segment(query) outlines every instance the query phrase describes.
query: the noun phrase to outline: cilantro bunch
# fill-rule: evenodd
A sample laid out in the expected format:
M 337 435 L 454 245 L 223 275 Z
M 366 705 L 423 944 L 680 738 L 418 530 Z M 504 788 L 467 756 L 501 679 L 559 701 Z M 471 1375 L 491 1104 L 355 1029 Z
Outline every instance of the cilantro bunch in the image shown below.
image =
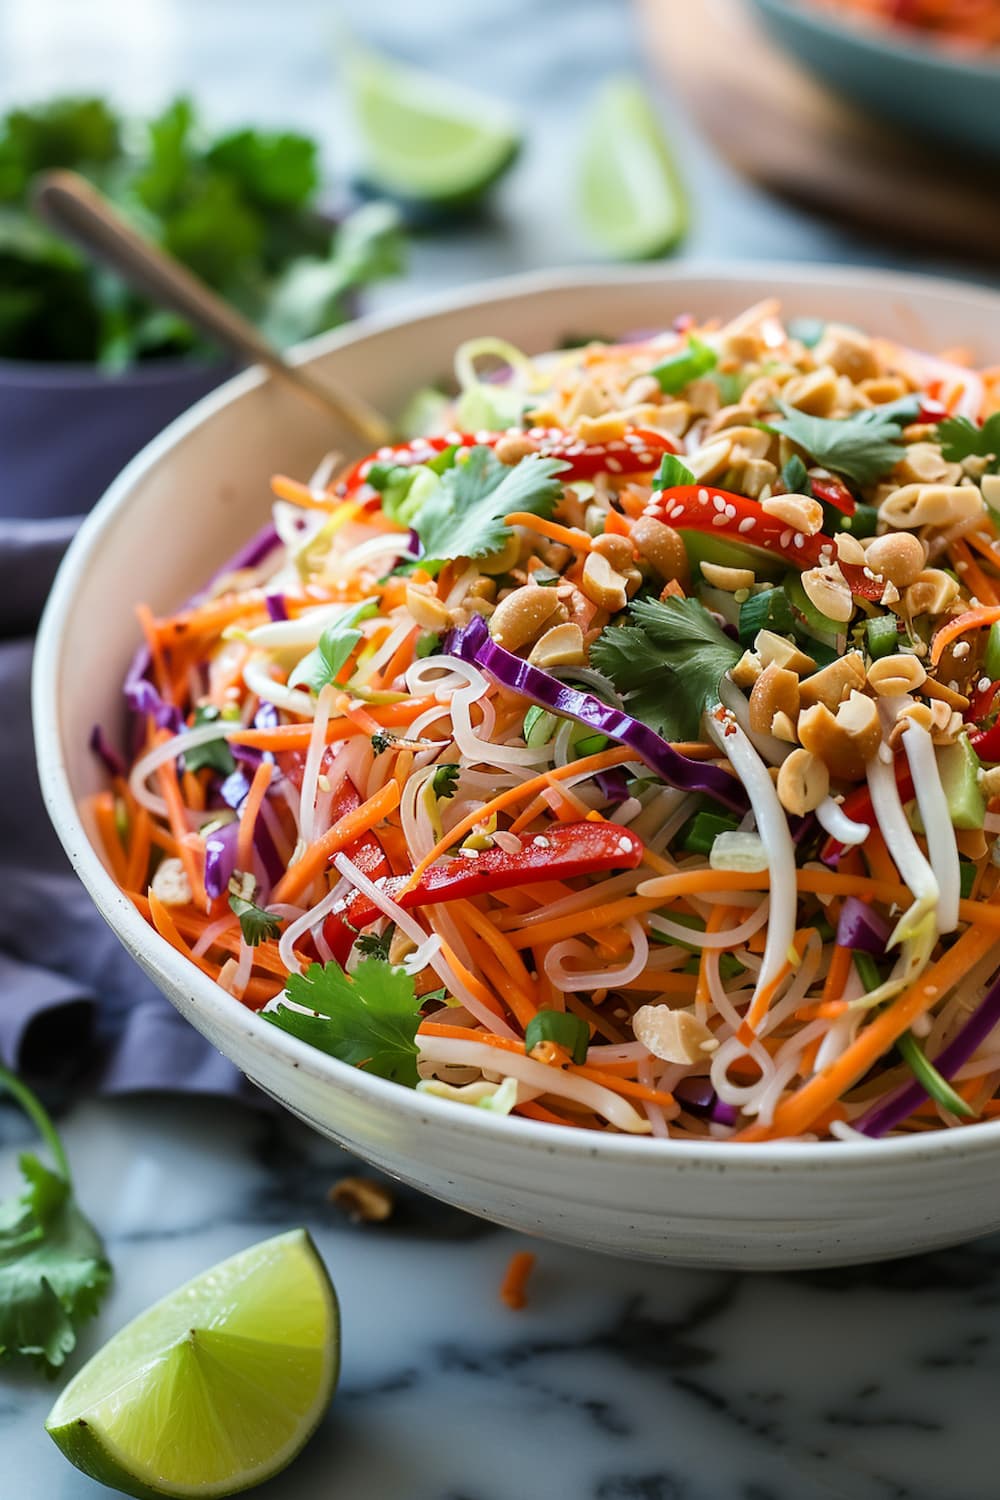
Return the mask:
M 302 134 L 242 128 L 213 135 L 204 130 L 189 99 L 179 98 L 145 124 L 121 119 L 103 100 L 64 98 L 34 109 L 15 109 L 0 120 L 0 358 L 94 362 L 108 370 L 120 370 L 137 360 L 197 352 L 200 337 L 178 317 L 155 309 L 43 228 L 29 208 L 30 183 L 37 172 L 52 167 L 73 168 L 88 177 L 142 230 L 248 315 L 279 345 L 286 345 L 343 322 L 353 289 L 401 270 L 401 241 L 396 213 L 385 204 L 371 203 L 335 227 L 319 209 L 320 169 L 317 143 Z
M 49 1373 L 55 1373 L 75 1346 L 77 1325 L 95 1313 L 112 1275 L 100 1238 L 75 1203 L 69 1166 L 57 1131 L 39 1101 L 23 1083 L 0 1066 L 0 1087 L 14 1098 L 34 1124 L 48 1149 L 55 1168 L 46 1165 L 34 1153 L 23 1153 L 18 1160 L 25 1184 L 21 1195 L 0 1201 L 0 1359 L 19 1354 L 33 1358 Z

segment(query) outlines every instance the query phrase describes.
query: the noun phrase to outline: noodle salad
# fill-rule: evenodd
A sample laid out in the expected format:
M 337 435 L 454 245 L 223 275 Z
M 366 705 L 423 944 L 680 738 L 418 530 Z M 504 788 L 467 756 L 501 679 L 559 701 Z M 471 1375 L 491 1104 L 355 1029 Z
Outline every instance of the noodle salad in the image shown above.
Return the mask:
M 134 906 L 177 951 L 264 1020 L 355 1067 L 470 1107 L 595 1131 L 703 1140 L 858 1139 L 958 1126 L 1000 1114 L 1000 369 L 974 371 L 960 351 L 936 357 L 829 322 L 783 319 L 770 301 L 723 325 L 681 318 L 667 331 L 530 358 L 496 338 L 477 339 L 457 351 L 457 396 L 421 391 L 404 420 L 413 436 L 348 466 L 331 456 L 309 482 L 275 477 L 273 521 L 192 600 L 166 618 L 138 608 L 145 641 L 124 682 L 132 736 L 125 758 L 95 729 L 111 783 L 87 804 L 108 867 Z

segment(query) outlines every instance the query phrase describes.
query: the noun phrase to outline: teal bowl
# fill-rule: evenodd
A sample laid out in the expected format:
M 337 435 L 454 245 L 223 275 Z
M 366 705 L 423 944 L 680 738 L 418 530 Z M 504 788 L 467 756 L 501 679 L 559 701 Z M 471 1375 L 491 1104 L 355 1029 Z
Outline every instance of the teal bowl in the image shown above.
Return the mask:
M 930 141 L 955 146 L 978 155 L 1000 158 L 1000 54 L 988 58 L 968 57 L 901 31 L 839 19 L 801 0 L 751 0 L 771 36 L 826 84 L 876 115 Z

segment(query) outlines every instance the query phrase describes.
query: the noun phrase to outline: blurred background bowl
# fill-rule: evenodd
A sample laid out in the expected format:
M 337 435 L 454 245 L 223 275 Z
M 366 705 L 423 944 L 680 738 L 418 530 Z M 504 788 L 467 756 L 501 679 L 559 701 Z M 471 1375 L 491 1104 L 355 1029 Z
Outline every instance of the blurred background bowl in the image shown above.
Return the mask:
M 860 24 L 852 17 L 842 19 L 803 0 L 751 0 L 772 36 L 826 84 L 887 121 L 903 126 L 930 141 L 944 142 L 987 157 L 1000 158 L 1000 58 L 969 56 L 918 35 L 886 26 Z
M 234 372 L 230 363 L 176 358 L 136 365 L 118 375 L 106 374 L 95 366 L 0 360 L 0 517 L 20 517 L 38 520 L 79 515 L 87 512 L 129 460 L 172 420 Z
M 329 446 L 351 453 L 355 444 L 283 390 L 248 371 L 173 425 L 132 462 L 83 525 L 59 574 L 40 632 L 34 672 L 34 716 L 41 783 L 52 821 L 78 873 L 114 932 L 182 1014 L 255 1082 L 309 1124 L 394 1176 L 485 1218 L 568 1243 L 669 1263 L 749 1269 L 856 1263 L 931 1249 L 1000 1227 L 1000 1122 L 874 1143 L 709 1144 L 604 1135 L 498 1116 L 419 1094 L 339 1062 L 274 1028 L 235 1001 L 148 926 L 103 866 L 81 817 L 80 800 L 102 786 L 102 772 L 87 745 L 95 720 L 117 737 L 123 727 L 121 681 L 137 640 L 134 605 L 142 600 L 161 613 L 195 590 L 269 513 L 268 475 L 276 471 L 308 474 Z M 612 337 L 688 314 L 728 319 L 763 297 L 780 294 L 786 316 L 823 316 L 931 349 L 959 342 L 978 355 L 1000 344 L 1000 295 L 979 288 L 867 270 L 738 264 L 720 269 L 656 267 L 634 272 L 571 272 L 487 284 L 400 319 L 371 318 L 304 348 L 319 375 L 347 381 L 387 413 L 399 412 L 414 388 L 447 368 L 459 341 L 491 332 L 536 353 L 558 346 L 568 330 L 583 328 Z

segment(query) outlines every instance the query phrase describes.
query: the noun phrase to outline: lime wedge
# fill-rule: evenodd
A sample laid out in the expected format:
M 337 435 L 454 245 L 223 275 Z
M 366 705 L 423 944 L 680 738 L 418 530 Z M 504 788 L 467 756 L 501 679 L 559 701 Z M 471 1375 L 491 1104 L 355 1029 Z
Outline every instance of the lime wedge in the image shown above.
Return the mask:
M 670 250 L 686 233 L 688 218 L 686 194 L 670 150 L 649 101 L 638 83 L 626 77 L 609 81 L 598 94 L 585 131 L 579 182 L 579 206 L 583 223 L 594 243 L 613 259 L 636 260 L 658 256 Z
M 515 119 L 502 105 L 446 80 L 365 52 L 352 52 L 344 74 L 365 153 L 365 177 L 380 189 L 403 199 L 438 204 L 467 204 L 482 194 L 512 164 L 521 143 Z
M 339 1319 L 335 1292 L 308 1233 L 298 1229 L 238 1253 L 164 1298 L 121 1330 L 82 1369 L 59 1397 L 45 1426 L 72 1464 L 106 1485 L 137 1497 L 211 1497 L 228 1495 L 260 1483 L 285 1467 L 310 1438 L 332 1398 L 339 1366 Z

